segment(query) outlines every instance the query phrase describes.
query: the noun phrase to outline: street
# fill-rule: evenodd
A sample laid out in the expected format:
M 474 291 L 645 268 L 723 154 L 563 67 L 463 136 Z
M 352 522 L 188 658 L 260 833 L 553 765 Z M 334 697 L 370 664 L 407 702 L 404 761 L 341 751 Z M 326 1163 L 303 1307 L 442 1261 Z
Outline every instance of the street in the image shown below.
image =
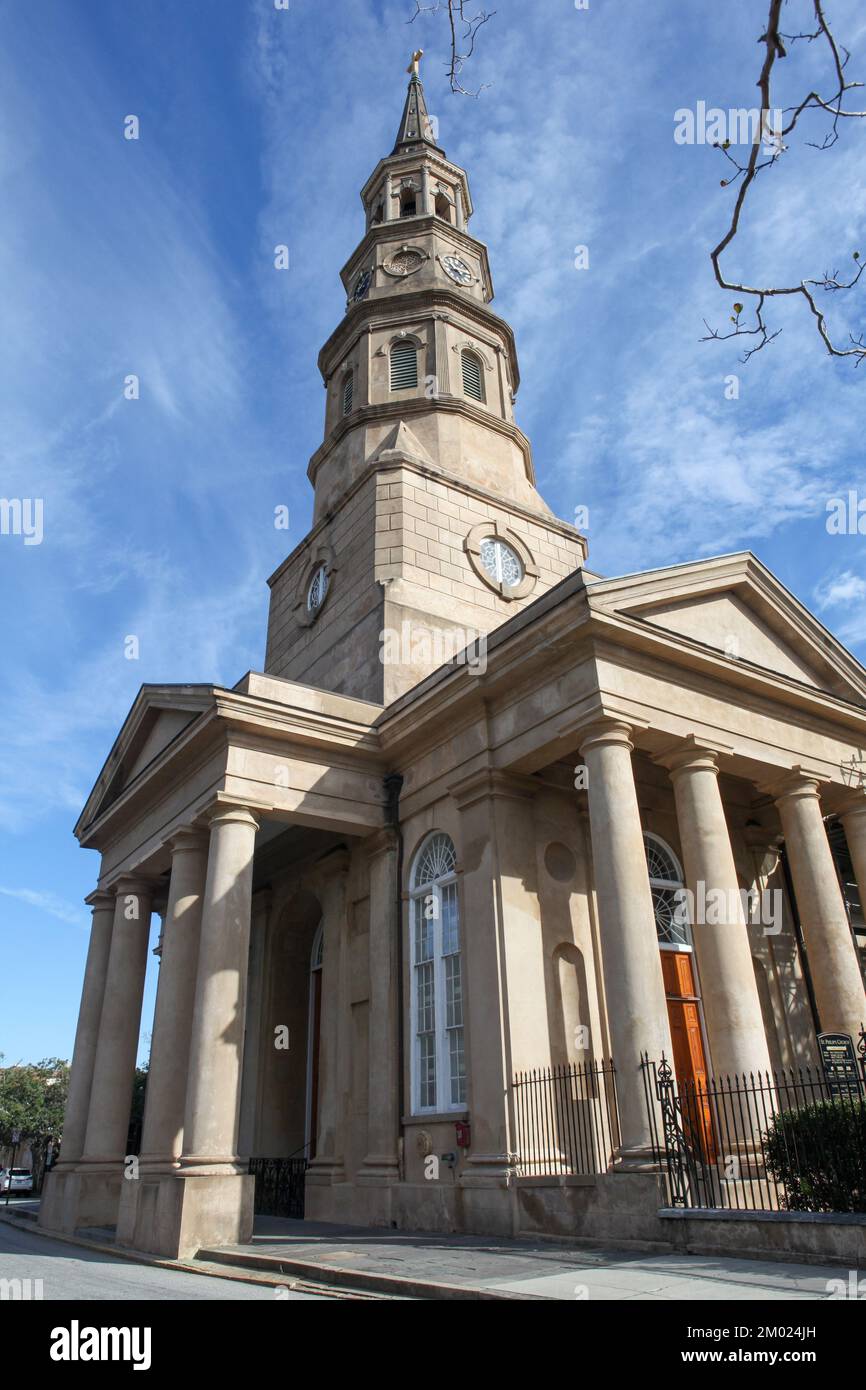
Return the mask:
M 0 1300 L 9 1297 L 7 1280 L 31 1281 L 25 1288 L 38 1288 L 34 1281 L 41 1280 L 41 1297 L 45 1300 L 106 1301 L 157 1301 L 161 1300 L 210 1301 L 275 1301 L 275 1288 L 144 1265 L 78 1247 L 0 1222 Z M 280 1299 L 316 1301 L 328 1295 L 293 1291 L 284 1287 L 279 1292 Z

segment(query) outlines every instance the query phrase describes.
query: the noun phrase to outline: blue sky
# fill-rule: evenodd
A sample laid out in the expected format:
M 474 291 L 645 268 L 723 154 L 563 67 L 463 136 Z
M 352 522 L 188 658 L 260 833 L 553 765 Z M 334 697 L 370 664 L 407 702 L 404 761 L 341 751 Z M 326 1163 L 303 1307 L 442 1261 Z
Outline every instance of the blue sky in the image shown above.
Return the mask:
M 714 288 L 708 256 L 731 208 L 717 151 L 673 142 L 674 112 L 702 100 L 723 108 L 753 104 L 762 5 L 680 0 L 591 0 L 588 12 L 565 0 L 499 0 L 466 83 L 490 83 L 476 100 L 449 94 L 444 78 L 445 30 L 440 17 L 407 22 L 414 0 L 293 0 L 287 12 L 267 0 L 43 0 L 36 6 L 1 0 L 0 78 L 6 111 L 0 153 L 4 229 L 0 252 L 0 496 L 44 498 L 43 544 L 0 535 L 4 676 L 0 691 L 0 1050 L 8 1061 L 71 1053 L 97 857 L 76 847 L 71 828 L 141 682 L 235 680 L 263 664 L 268 574 L 307 531 L 312 509 L 305 464 L 321 440 L 324 398 L 315 355 L 344 312 L 338 272 L 364 231 L 358 191 L 396 135 L 411 48 L 425 47 L 424 83 L 446 153 L 469 170 L 476 210 L 471 230 L 490 245 L 498 311 L 514 325 L 522 365 L 517 419 L 532 440 L 540 490 L 563 518 L 588 505 L 591 566 L 606 575 L 749 547 L 863 660 L 866 651 L 864 538 L 827 535 L 826 500 L 851 488 L 866 496 L 862 451 L 866 370 L 827 357 L 799 304 L 772 310 L 780 339 L 743 368 L 736 343 L 701 344 L 702 318 L 724 325 L 733 299 Z M 760 187 L 729 264 L 748 278 L 795 279 L 851 264 L 866 213 L 866 129 L 853 122 L 836 150 L 821 155 L 798 140 Z M 856 0 L 835 0 L 832 19 L 866 79 L 866 18 Z M 783 105 L 807 91 L 821 71 L 815 46 L 786 59 Z M 840 340 L 866 318 L 862 294 L 833 306 Z M 290 535 L 272 526 L 276 505 L 290 506 Z M 275 244 L 290 247 L 290 271 L 273 270 Z M 149 1032 L 155 969 L 150 969 L 142 1031 Z M 124 377 L 140 377 L 140 399 L 124 400 Z M 139 140 L 122 138 L 127 115 L 140 118 Z M 740 399 L 725 399 L 725 377 L 740 375 Z M 589 269 L 574 268 L 576 245 L 589 247 Z M 139 637 L 139 660 L 124 657 L 127 635 Z

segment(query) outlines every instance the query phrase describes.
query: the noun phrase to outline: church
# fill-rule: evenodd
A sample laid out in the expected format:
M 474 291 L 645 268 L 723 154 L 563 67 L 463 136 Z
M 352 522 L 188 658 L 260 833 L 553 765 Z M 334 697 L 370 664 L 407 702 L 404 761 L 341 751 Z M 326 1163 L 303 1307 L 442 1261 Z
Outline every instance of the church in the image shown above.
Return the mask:
M 39 1220 L 45 1229 L 113 1228 L 118 1244 L 171 1257 L 251 1238 L 257 1159 L 301 1160 L 306 1218 L 437 1232 L 569 1234 L 582 1222 L 610 1239 L 628 1228 L 658 1160 L 641 1059 L 671 1059 L 679 1083 L 814 1063 L 821 1030 L 858 1036 L 863 1019 L 866 880 L 866 796 L 859 771 L 866 739 L 866 671 L 750 552 L 734 553 L 605 579 L 586 567 L 586 539 L 548 507 L 536 488 L 531 444 L 514 419 L 520 372 L 513 330 L 495 311 L 488 249 L 470 232 L 473 206 L 467 174 L 438 147 L 415 62 L 395 143 L 363 185 L 364 235 L 341 271 L 346 311 L 318 356 L 326 393 L 324 437 L 308 465 L 315 504 L 311 530 L 272 575 L 265 664 L 233 685 L 144 685 L 130 710 L 75 828 L 80 844 L 101 854 L 60 1159 L 47 1179 Z M 592 1173 L 544 1159 L 560 1140 L 521 1119 L 521 1076 L 609 1076 L 616 1069 L 616 1110 Z M 126 1153 L 152 912 L 161 914 L 160 965 L 140 1153 Z

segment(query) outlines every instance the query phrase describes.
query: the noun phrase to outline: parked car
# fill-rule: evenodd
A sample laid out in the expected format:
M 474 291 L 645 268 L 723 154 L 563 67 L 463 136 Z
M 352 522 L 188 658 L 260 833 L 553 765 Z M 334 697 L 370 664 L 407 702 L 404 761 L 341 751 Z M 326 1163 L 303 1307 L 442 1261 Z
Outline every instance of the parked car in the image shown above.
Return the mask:
M 30 1169 L 16 1167 L 11 1169 L 0 1169 L 0 1193 L 32 1192 L 33 1184 L 32 1173 Z

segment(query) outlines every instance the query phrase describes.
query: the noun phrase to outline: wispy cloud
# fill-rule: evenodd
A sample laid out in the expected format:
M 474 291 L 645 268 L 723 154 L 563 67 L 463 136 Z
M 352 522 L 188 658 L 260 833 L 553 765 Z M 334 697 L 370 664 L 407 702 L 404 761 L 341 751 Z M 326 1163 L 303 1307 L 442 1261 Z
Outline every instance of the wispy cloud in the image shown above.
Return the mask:
M 0 886 L 0 895 L 19 901 L 69 925 L 83 927 L 87 925 L 88 917 L 85 907 L 77 907 L 64 901 L 52 892 L 26 889 L 13 889 Z
M 835 575 L 826 576 L 814 591 L 814 600 L 818 609 L 824 611 L 866 599 L 866 579 L 849 570 Z

